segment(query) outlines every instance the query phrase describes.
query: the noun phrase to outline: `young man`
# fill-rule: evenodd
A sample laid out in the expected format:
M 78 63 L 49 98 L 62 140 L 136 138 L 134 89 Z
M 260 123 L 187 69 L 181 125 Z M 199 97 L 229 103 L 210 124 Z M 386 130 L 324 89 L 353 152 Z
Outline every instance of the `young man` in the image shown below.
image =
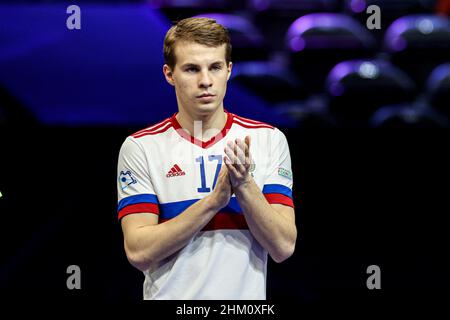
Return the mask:
M 164 44 L 165 63 L 163 70 L 166 79 L 175 89 L 179 112 L 161 122 L 127 137 L 121 148 L 118 163 L 118 211 L 124 236 L 125 252 L 130 263 L 145 274 L 144 299 L 265 299 L 267 259 L 268 253 L 277 263 L 284 260 L 293 254 L 297 234 L 292 197 L 292 178 L 290 154 L 285 136 L 276 128 L 264 123 L 240 117 L 226 111 L 223 102 L 232 67 L 230 42 L 227 30 L 214 20 L 205 18 L 189 18 L 179 22 L 168 31 Z

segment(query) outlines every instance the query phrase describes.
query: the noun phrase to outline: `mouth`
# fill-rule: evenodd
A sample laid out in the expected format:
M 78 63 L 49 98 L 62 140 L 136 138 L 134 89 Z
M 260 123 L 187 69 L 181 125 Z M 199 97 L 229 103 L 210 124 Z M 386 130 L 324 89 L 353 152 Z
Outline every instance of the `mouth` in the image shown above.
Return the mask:
M 202 95 L 197 96 L 197 98 L 203 98 L 212 97 L 216 96 L 210 93 L 203 93 L 205 94 L 200 94 Z
M 215 99 L 215 95 L 208 93 L 204 93 L 206 94 L 202 94 L 196 97 L 200 102 L 207 103 L 211 102 Z

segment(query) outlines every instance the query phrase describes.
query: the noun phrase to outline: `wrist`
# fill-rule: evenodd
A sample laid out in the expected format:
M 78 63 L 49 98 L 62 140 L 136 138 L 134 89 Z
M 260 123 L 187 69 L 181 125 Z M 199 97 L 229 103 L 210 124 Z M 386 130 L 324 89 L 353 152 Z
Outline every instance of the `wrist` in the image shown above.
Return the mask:
M 235 193 L 241 193 L 243 192 L 250 187 L 253 181 L 253 179 L 251 175 L 249 174 L 246 179 L 235 186 L 233 186 L 233 189 Z
M 227 205 L 223 203 L 215 192 L 213 192 L 206 196 L 205 196 L 204 200 L 208 209 L 214 212 L 218 212 L 221 209 Z

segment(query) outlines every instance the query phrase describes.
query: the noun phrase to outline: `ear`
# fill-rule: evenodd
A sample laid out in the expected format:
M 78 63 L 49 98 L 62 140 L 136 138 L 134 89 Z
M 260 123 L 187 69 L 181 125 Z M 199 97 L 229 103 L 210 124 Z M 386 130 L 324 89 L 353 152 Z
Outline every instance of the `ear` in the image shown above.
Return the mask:
M 173 86 L 175 85 L 173 77 L 173 72 L 170 67 L 166 64 L 164 64 L 163 68 L 163 72 L 167 82 L 171 85 Z
M 231 62 L 229 62 L 227 69 L 228 74 L 227 77 L 227 81 L 229 80 L 231 75 L 233 63 Z

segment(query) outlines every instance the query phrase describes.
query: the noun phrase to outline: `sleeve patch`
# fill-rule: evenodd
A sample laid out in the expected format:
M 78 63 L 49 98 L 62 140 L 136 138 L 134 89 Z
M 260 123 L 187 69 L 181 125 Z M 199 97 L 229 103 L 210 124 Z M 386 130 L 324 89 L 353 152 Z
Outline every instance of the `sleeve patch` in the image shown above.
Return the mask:
M 119 176 L 119 180 L 120 184 L 122 190 L 126 190 L 125 189 L 132 184 L 138 183 L 135 177 L 132 174 L 130 170 L 127 171 L 121 171 Z
M 279 167 L 278 170 L 278 175 L 279 175 L 290 180 L 292 180 L 292 173 L 291 171 L 281 167 Z

